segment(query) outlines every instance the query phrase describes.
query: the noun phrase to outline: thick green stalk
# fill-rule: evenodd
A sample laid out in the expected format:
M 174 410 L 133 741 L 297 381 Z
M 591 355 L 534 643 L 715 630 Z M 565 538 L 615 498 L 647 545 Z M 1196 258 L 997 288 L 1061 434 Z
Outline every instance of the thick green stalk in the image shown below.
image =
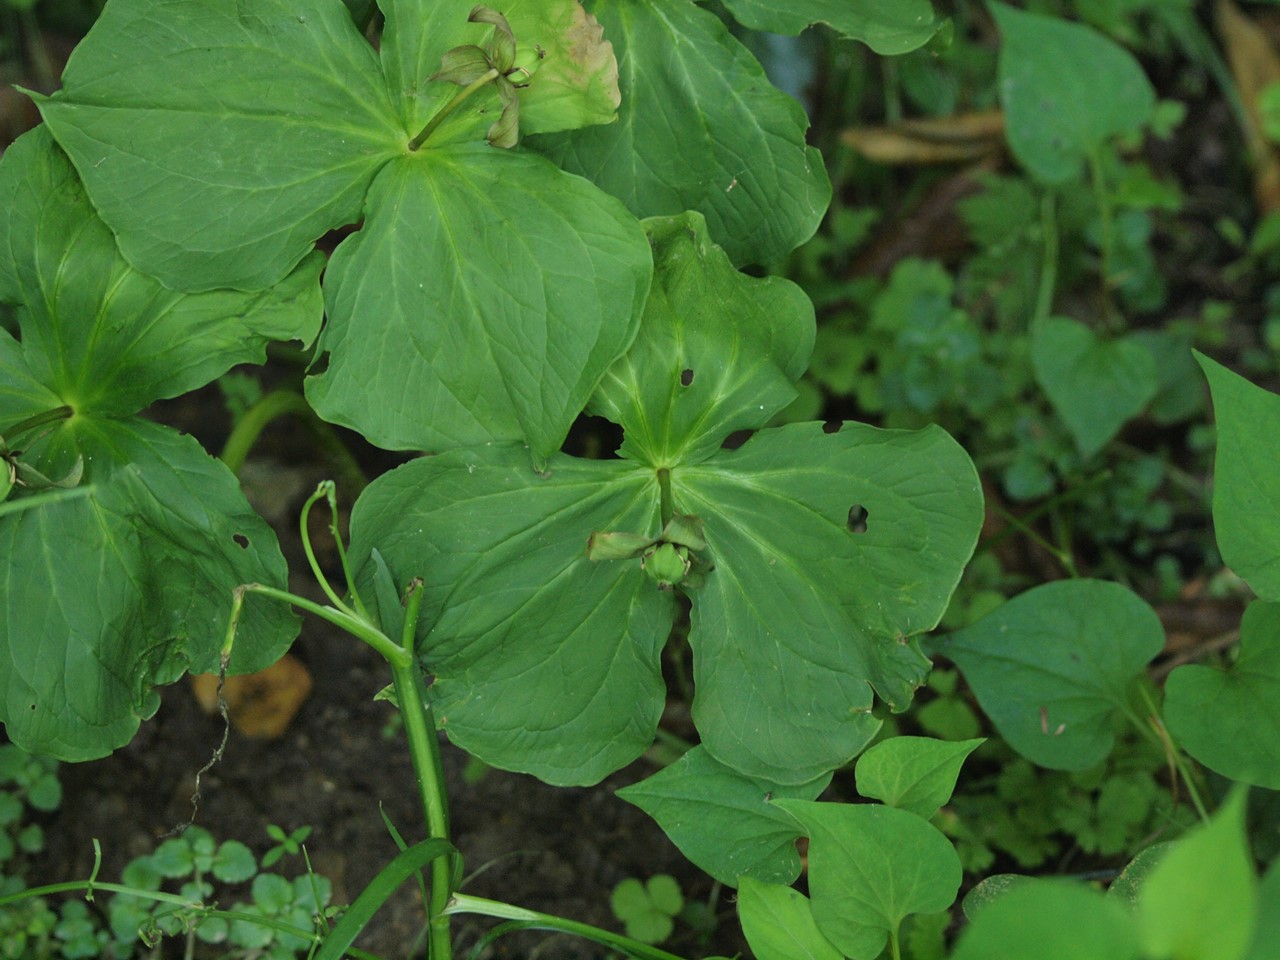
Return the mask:
M 407 739 L 430 838 L 449 839 L 448 815 L 436 729 L 431 719 L 430 707 L 425 701 L 425 689 L 420 669 L 415 660 L 404 666 L 392 665 L 393 681 Z M 431 864 L 431 886 L 428 906 L 429 960 L 450 960 L 452 952 L 449 915 L 446 911 L 451 898 L 452 857 L 437 857 Z
M 350 495 L 358 494 L 367 483 L 360 466 L 329 424 L 319 419 L 302 395 L 293 390 L 281 389 L 267 393 L 250 406 L 234 425 L 218 457 L 235 473 L 239 474 L 251 450 L 268 424 L 282 415 L 294 415 L 300 420 L 326 453 L 341 470 L 344 487 Z
M 664 530 L 674 515 L 674 507 L 671 486 L 671 473 L 669 468 L 663 467 L 657 471 L 660 493 L 660 514 L 661 528 Z
M 462 89 L 443 107 L 439 110 L 423 128 L 408 144 L 408 150 L 417 151 L 443 121 L 474 93 L 482 87 L 498 78 L 499 74 L 498 69 L 491 69 Z

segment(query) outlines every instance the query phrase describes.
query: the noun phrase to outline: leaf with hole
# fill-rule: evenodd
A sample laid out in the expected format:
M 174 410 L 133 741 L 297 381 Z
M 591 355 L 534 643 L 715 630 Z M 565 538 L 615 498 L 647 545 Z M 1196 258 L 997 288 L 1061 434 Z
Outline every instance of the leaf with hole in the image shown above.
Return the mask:
M 1039 765 L 1054 769 L 1084 770 L 1102 761 L 1114 746 L 1113 717 L 1127 708 L 1130 687 L 1146 665 L 1164 648 L 1164 631 L 1153 609 L 1125 587 L 1104 581 L 1077 579 L 1049 583 L 1019 594 L 976 623 L 935 642 L 932 648 L 956 663 L 999 732 L 1016 751 Z
M 701 521 L 703 549 L 690 549 L 695 695 L 692 714 L 711 757 L 747 777 L 783 784 L 806 784 L 856 755 L 879 726 L 870 715 L 873 688 L 897 710 L 905 707 L 928 666 L 913 638 L 937 623 L 973 546 L 981 516 L 981 496 L 970 460 L 942 430 L 884 431 L 852 423 L 832 432 L 815 422 L 759 431 L 738 450 L 719 449 L 729 430 L 760 428 L 788 399 L 813 337 L 811 306 L 784 281 L 741 277 L 708 238 L 702 218 L 693 214 L 649 222 L 657 278 L 636 344 L 608 373 L 591 407 L 620 421 L 627 434 L 620 461 L 583 461 L 555 454 L 541 474 L 530 469 L 519 447 L 466 448 L 408 464 L 371 484 L 353 511 L 353 556 L 365 557 L 375 545 L 399 584 L 417 575 L 426 578 L 423 641 L 436 709 L 451 738 L 487 762 L 561 783 L 594 782 L 648 748 L 665 698 L 657 659 L 675 618 L 672 593 L 647 578 L 638 559 L 592 560 L 586 548 L 593 535 L 623 532 L 651 542 L 663 535 L 665 510 Z M 853 504 L 866 510 L 864 533 L 849 526 Z M 762 317 L 751 302 L 758 292 L 777 312 Z M 734 407 L 752 393 L 757 401 L 746 415 Z
M 7 599 L 0 616 L 0 657 L 6 664 L 0 695 L 0 713 L 14 742 L 70 760 L 101 756 L 127 741 L 156 706 L 155 686 L 173 681 L 187 670 L 217 671 L 231 589 L 243 582 L 284 583 L 285 565 L 270 528 L 249 508 L 232 474 L 190 438 L 132 415 L 152 401 L 201 386 L 241 361 L 262 361 L 268 340 L 312 337 L 321 317 L 316 279 L 321 258 L 312 256 L 270 292 L 215 290 L 195 295 L 179 294 L 136 272 L 120 257 L 110 231 L 97 219 L 69 163 L 42 129 L 17 140 L 0 162 L 0 301 L 17 304 L 21 340 L 0 331 L 0 431 L 14 444 L 13 425 L 47 412 L 53 419 L 22 439 L 23 459 L 46 476 L 65 477 L 79 462 L 89 493 L 0 517 L 0 590 Z M 286 609 L 261 609 L 244 624 L 231 666 L 238 671 L 258 670 L 278 658 L 297 631 L 296 621 Z

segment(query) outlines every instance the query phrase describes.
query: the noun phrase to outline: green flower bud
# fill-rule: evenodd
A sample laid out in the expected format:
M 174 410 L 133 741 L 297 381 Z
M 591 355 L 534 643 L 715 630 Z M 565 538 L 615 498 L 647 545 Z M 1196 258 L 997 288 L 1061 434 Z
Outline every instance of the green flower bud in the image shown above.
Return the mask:
M 643 570 L 658 584 L 660 590 L 668 590 L 683 580 L 690 569 L 691 565 L 687 549 L 665 542 L 642 559 Z

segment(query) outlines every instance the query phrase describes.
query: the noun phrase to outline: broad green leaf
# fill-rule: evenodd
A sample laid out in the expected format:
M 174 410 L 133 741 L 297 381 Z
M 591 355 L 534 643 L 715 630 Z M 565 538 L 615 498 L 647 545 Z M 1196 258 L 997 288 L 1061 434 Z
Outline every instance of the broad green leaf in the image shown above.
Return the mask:
M 1257 880 L 1245 836 L 1245 790 L 1237 788 L 1207 824 L 1192 830 L 1166 854 L 1146 879 L 1139 897 L 1138 918 L 1144 952 L 1155 957 L 1175 957 L 1179 960 L 1241 960 L 1248 955 L 1257 921 Z
M 1064 318 L 1050 318 L 1032 328 L 1031 355 L 1036 378 L 1071 433 L 1082 455 L 1088 457 L 1097 453 L 1115 436 L 1127 421 L 1138 414 L 1156 395 L 1159 385 L 1155 361 L 1150 351 L 1140 343 L 1127 337 L 1109 341 L 1103 340 L 1081 322 Z
M 551 132 L 614 121 L 619 101 L 616 59 L 598 24 L 576 0 L 507 0 L 499 5 L 516 40 L 516 62 L 532 71 L 520 93 L 520 128 L 527 133 Z M 380 4 L 387 18 L 379 51 L 389 86 L 402 112 L 405 129 L 416 133 L 457 93 L 457 88 L 432 79 L 446 51 L 465 44 L 483 45 L 493 33 L 492 25 L 468 21 L 475 0 L 387 0 Z M 488 127 L 499 98 L 487 88 L 453 115 L 450 124 L 473 133 Z M 478 122 L 468 124 L 465 114 Z M 456 128 L 448 138 L 460 135 Z
M 250 6 L 226 0 L 113 0 L 66 64 L 62 90 L 39 103 L 44 119 L 75 165 L 97 209 L 116 234 L 126 259 L 173 288 L 194 290 L 228 287 L 258 289 L 274 284 L 306 256 L 323 232 L 359 218 L 365 191 L 380 166 L 403 151 L 407 138 L 370 44 L 359 34 L 341 0 L 258 0 Z
M 802 106 L 770 85 L 759 64 L 713 14 L 685 0 L 597 0 L 591 4 L 617 54 L 622 102 L 617 123 L 528 140 L 528 144 L 570 171 L 581 174 L 623 201 L 637 217 L 675 214 L 692 209 L 705 214 L 713 237 L 736 263 L 766 263 L 789 252 L 814 234 L 830 201 L 830 187 L 819 152 L 804 145 L 807 122 Z
M 860 756 L 855 767 L 856 785 L 859 794 L 928 819 L 950 799 L 961 767 L 970 753 L 985 741 L 981 739 L 951 742 L 921 737 L 899 736 L 889 738 L 873 746 Z
M 1155 105 L 1154 89 L 1135 58 L 1122 47 L 1090 27 L 1056 17 L 1025 12 L 994 0 L 987 1 L 1000 29 L 999 86 L 1010 148 L 1020 164 L 1042 183 L 1057 184 L 1077 177 L 1086 158 L 1112 137 L 1137 131 L 1148 119 Z
M 658 657 L 673 618 L 673 594 L 662 592 L 631 563 L 590 562 L 584 549 L 592 531 L 625 528 L 649 529 L 656 520 L 655 479 L 618 461 L 587 462 L 556 454 L 541 475 L 531 468 L 527 452 L 520 445 L 495 445 L 416 460 L 376 480 L 360 497 L 352 513 L 352 556 L 361 557 L 375 544 L 400 584 L 417 575 L 425 581 L 422 622 L 431 628 L 419 644 L 426 667 L 437 677 L 429 689 L 439 724 L 454 742 L 494 766 L 532 773 L 553 784 L 592 783 L 634 759 L 650 746 L 665 697 Z
M 307 257 L 279 286 L 254 294 L 221 289 L 195 295 L 175 293 L 130 267 L 119 254 L 112 233 L 96 216 L 70 164 L 42 127 L 15 141 L 4 156 L 0 186 L 0 299 L 19 305 L 20 349 L 30 372 L 45 388 L 35 392 L 6 376 L 0 391 L 23 389 L 42 410 L 66 404 L 81 413 L 114 416 L 133 414 L 157 399 L 175 396 L 206 384 L 239 362 L 264 362 L 267 342 L 295 338 L 309 343 L 318 329 L 322 310 L 318 280 L 324 259 L 317 253 Z M 0 396 L 0 417 L 20 419 L 21 410 L 13 409 Z M 0 357 L 13 350 L 13 342 L 4 334 Z
M 250 509 L 231 473 L 190 438 L 142 420 L 115 421 L 79 415 L 31 450 L 40 467 L 57 470 L 82 455 L 94 494 L 0 519 L 0 592 L 6 599 L 0 618 L 0 713 L 10 737 L 25 749 L 75 761 L 99 757 L 127 742 L 159 703 L 153 687 L 174 681 L 185 672 L 217 672 L 232 590 L 243 582 L 283 583 L 287 570 L 270 528 Z M 230 665 L 237 673 L 261 669 L 278 659 L 297 631 L 297 622 L 282 604 L 249 603 Z
M 689 466 L 552 457 L 541 475 L 531 471 L 517 446 L 474 447 L 411 464 L 370 484 L 353 513 L 353 557 L 379 550 L 399 588 L 412 576 L 426 576 L 431 632 L 421 643 L 437 680 L 432 689 L 451 737 L 490 764 L 533 772 L 553 782 L 593 782 L 648 747 L 664 696 L 655 660 L 674 617 L 671 596 L 643 570 L 645 546 L 670 530 L 663 518 L 691 514 L 698 532 L 682 586 L 691 597 L 696 690 L 693 712 L 707 750 L 715 759 L 750 778 L 784 784 L 806 784 L 856 755 L 879 726 L 870 713 L 873 686 L 896 710 L 905 707 L 928 666 L 912 637 L 936 625 L 975 542 L 982 512 L 977 477 L 965 453 L 941 430 L 885 431 L 849 424 L 836 434 L 816 423 L 760 431 L 737 451 L 721 451 Z M 738 322 L 774 324 L 780 332 L 799 328 L 797 316 L 758 317 L 746 305 L 760 280 L 726 287 L 689 277 L 686 289 L 705 294 L 680 300 L 682 317 L 701 312 L 717 319 L 727 358 L 740 338 Z M 662 291 L 673 269 L 717 271 L 717 257 L 691 256 L 675 267 L 665 245 L 685 245 L 682 232 L 651 222 Z M 682 370 L 646 348 L 651 335 L 643 333 L 634 384 L 677 389 Z M 649 435 L 703 444 L 694 412 L 677 427 L 659 420 L 687 414 L 669 405 L 656 411 Z M 711 389 L 702 393 L 705 420 L 722 419 L 722 429 L 761 427 L 769 414 L 756 403 L 757 421 L 727 417 Z M 605 534 L 640 549 L 615 551 L 618 559 L 590 559 L 585 547 Z M 602 391 L 619 411 L 642 409 L 620 392 L 621 376 Z M 663 293 L 641 325 L 674 323 Z M 695 235 L 689 253 L 703 248 L 701 219 L 690 214 L 679 221 Z M 743 364 L 745 377 L 772 384 L 778 374 Z
M 1252 949 L 1247 955 L 1247 960 L 1280 960 L 1280 860 L 1274 860 L 1259 884 L 1258 899 L 1258 922 L 1256 927 Z
M 1118 876 L 1112 881 L 1107 890 L 1108 898 L 1115 899 L 1131 909 L 1136 909 L 1142 888 L 1150 874 L 1168 852 L 1177 844 L 1173 841 L 1164 841 L 1147 847 L 1131 859 Z
M 1087 885 L 1058 880 L 1036 880 L 1011 890 L 983 907 L 961 935 L 951 960 L 1137 960 L 1141 956 L 1134 922 L 1123 907 Z
M 843 955 L 819 930 L 814 920 L 811 902 L 792 887 L 744 876 L 738 894 L 738 913 L 744 934 L 757 960 L 842 960 Z
M 907 811 L 871 804 L 848 805 L 781 799 L 776 804 L 797 818 L 810 838 L 808 879 L 814 919 L 823 935 L 851 960 L 872 960 L 878 956 L 890 934 L 896 934 L 903 919 L 912 914 L 931 913 L 947 909 L 954 902 L 962 877 L 961 862 L 947 838 L 927 821 Z
M 1113 715 L 1125 708 L 1131 683 L 1164 645 L 1163 627 L 1152 609 L 1128 589 L 1110 582 L 1081 579 L 1048 583 L 1022 593 L 970 627 L 944 637 L 934 648 L 959 666 L 982 707 L 1001 734 L 1016 751 L 1039 765 L 1053 769 L 1084 770 L 1105 759 L 1114 744 Z
M 677 761 L 644 780 L 618 791 L 618 796 L 639 807 L 656 820 L 685 856 L 701 869 L 728 886 L 738 886 L 740 878 L 749 877 L 766 882 L 791 883 L 800 875 L 801 865 L 795 842 L 800 835 L 793 819 L 768 802 L 774 798 L 815 799 L 830 781 L 829 775 L 799 786 L 785 786 L 754 780 L 736 772 L 713 759 L 702 746 L 693 747 Z
M 1240 653 L 1234 664 L 1226 671 L 1199 665 L 1180 666 L 1170 674 L 1165 687 L 1165 718 L 1172 733 L 1193 757 L 1214 771 L 1238 781 L 1280 790 L 1280 715 L 1268 706 L 1280 703 L 1280 604 L 1255 601 L 1246 609 L 1242 623 Z
M 970 460 L 946 433 L 934 426 L 920 431 L 887 431 L 849 422 L 834 434 L 820 423 L 800 423 L 761 431 L 740 448 L 671 473 L 675 510 L 704 518 L 713 571 L 695 597 L 691 616 L 696 690 L 692 711 L 704 744 L 713 757 L 753 777 L 795 783 L 810 780 L 860 752 L 880 725 L 870 714 L 873 689 L 894 711 L 905 709 L 930 666 L 913 637 L 933 628 L 941 617 L 975 540 L 974 518 L 981 514 L 981 496 Z
M 536 70 L 526 89 L 521 92 L 520 127 L 523 134 L 549 133 L 616 122 L 621 98 L 618 82 L 618 66 L 611 42 L 594 16 L 587 13 L 580 3 L 557 0 L 546 4 L 529 2 L 507 6 L 505 13 L 519 42 L 537 49 Z
M 646 323 L 626 354 L 609 368 L 592 401 L 592 411 L 623 426 L 626 438 L 619 454 L 654 468 L 696 463 L 719 451 L 724 437 L 736 430 L 761 426 L 796 397 L 794 385 L 805 370 L 814 340 L 813 307 L 799 286 L 781 278 L 754 279 L 734 270 L 723 250 L 710 242 L 704 218 L 695 213 L 647 222 L 657 272 L 645 308 Z M 706 303 L 731 303 L 738 314 L 727 329 L 721 312 L 705 310 Z
M 987 876 L 966 893 L 961 902 L 962 911 L 966 919 L 971 921 L 989 905 L 1020 886 L 1036 883 L 1036 878 L 1019 874 L 999 873 Z
M 631 342 L 653 269 L 642 231 L 620 204 L 583 181 L 560 172 L 540 157 L 494 149 L 482 144 L 424 151 L 386 166 L 371 188 L 365 226 L 337 249 L 325 275 L 329 322 L 319 344 L 329 355 L 328 370 L 308 381 L 307 394 L 321 417 L 358 429 L 373 442 L 389 448 L 434 450 L 489 440 L 527 439 L 540 460 L 556 450 L 605 369 Z
M 283 583 L 286 568 L 270 529 L 251 511 L 229 470 L 207 456 L 193 440 L 137 418 L 120 419 L 157 399 L 201 386 L 237 362 L 262 359 L 268 339 L 312 336 L 319 321 L 318 257 L 309 258 L 280 286 L 258 294 L 219 290 L 184 297 L 129 268 L 86 199 L 71 167 L 43 129 L 17 140 L 0 161 L 0 300 L 17 303 L 21 340 L 0 331 L 0 434 L 21 442 L 22 462 L 49 477 L 63 477 L 82 464 L 84 492 L 0 517 L 0 593 L 7 599 L 0 620 L 0 712 L 11 738 L 26 748 L 74 760 L 102 756 L 126 742 L 157 703 L 153 689 L 191 669 L 217 671 L 232 589 L 243 582 Z M 238 671 L 260 669 L 279 657 L 296 631 L 296 620 L 279 606 L 254 610 L 243 626 L 231 666 Z M 67 408 L 45 436 L 12 437 L 12 428 L 30 416 Z
M 1280 459 L 1280 397 L 1255 386 L 1212 360 L 1197 354 L 1197 358 L 1209 381 L 1217 420 L 1218 442 L 1214 468 L 1213 517 L 1217 542 L 1225 562 L 1248 583 L 1262 600 L 1280 601 L 1280 472 L 1275 468 Z
M 785 4 L 772 0 L 726 0 L 725 5 L 739 22 L 754 30 L 793 35 L 816 23 L 826 24 L 847 38 L 859 40 L 878 53 L 890 55 L 906 53 L 921 47 L 937 32 L 939 25 L 929 0 L 895 0 L 891 4 L 880 0 L 791 0 Z

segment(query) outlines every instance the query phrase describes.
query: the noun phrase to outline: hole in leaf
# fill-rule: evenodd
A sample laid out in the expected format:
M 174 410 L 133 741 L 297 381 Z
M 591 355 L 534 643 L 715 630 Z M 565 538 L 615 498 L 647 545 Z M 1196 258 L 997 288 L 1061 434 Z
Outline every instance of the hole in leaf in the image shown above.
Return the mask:
M 824 433 L 828 435 L 838 433 L 841 429 L 843 425 L 843 420 L 828 420 L 823 423 L 822 429 Z
M 250 545 L 250 541 L 245 535 L 237 533 L 233 537 L 234 542 L 243 549 L 247 549 Z
M 680 382 L 681 386 L 686 387 L 690 386 L 693 382 L 694 378 L 694 371 L 690 368 L 685 368 L 680 375 Z
M 861 534 L 866 532 L 868 528 L 867 522 L 868 512 L 865 507 L 859 504 L 855 504 L 849 508 L 847 519 L 847 527 L 849 531 L 855 534 Z

